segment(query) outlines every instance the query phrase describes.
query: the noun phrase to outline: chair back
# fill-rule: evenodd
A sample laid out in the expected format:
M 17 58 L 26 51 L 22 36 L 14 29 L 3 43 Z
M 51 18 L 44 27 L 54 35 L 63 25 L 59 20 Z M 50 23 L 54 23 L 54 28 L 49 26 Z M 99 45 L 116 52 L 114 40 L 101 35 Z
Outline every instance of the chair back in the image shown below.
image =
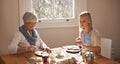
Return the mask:
M 106 38 L 101 38 L 101 55 L 108 58 L 111 58 L 111 49 L 112 39 Z

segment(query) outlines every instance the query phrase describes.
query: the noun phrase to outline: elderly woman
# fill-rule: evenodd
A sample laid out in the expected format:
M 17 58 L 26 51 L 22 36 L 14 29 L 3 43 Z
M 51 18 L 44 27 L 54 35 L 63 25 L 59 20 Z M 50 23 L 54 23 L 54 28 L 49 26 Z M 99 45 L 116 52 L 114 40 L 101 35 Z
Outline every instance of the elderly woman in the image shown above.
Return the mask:
M 8 51 L 13 54 L 16 53 L 25 53 L 23 52 L 33 53 L 38 50 L 46 50 L 47 52 L 51 52 L 50 48 L 43 42 L 38 33 L 34 27 L 35 27 L 37 21 L 37 17 L 31 12 L 26 12 L 23 17 L 24 25 L 20 26 L 19 29 L 19 30 L 14 37 L 11 43 L 8 47 Z
M 81 15 L 79 16 L 80 20 L 80 26 L 79 26 L 81 30 L 82 29 L 81 31 L 80 29 L 79 35 L 78 39 L 77 37 L 76 40 L 76 44 L 81 47 L 85 49 L 86 50 L 92 51 L 97 54 L 100 54 L 101 49 L 100 46 L 100 37 L 99 33 L 92 25 L 92 19 L 90 13 L 87 11 L 85 11 L 79 14 Z

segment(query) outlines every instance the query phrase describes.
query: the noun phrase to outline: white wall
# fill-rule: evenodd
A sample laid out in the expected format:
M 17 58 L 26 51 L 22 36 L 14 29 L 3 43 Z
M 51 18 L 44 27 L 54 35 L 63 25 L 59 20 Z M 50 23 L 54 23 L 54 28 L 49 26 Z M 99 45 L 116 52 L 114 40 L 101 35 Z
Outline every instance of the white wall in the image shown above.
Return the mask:
M 120 57 L 120 50 L 119 52 L 120 48 L 120 29 L 119 31 L 120 24 L 119 26 L 120 22 L 120 0 L 88 0 L 88 4 L 87 6 L 89 11 L 91 11 L 93 19 L 93 23 L 96 28 L 100 31 L 102 37 L 104 37 L 112 39 L 112 59 L 114 59 L 118 57 Z
M 119 48 L 120 43 L 118 42 L 120 42 L 119 37 L 120 39 L 120 31 L 119 29 L 120 25 L 119 27 L 120 21 L 119 23 L 120 19 L 120 15 L 119 10 L 120 12 L 120 6 L 119 8 L 120 4 L 119 5 L 120 1 L 120 0 L 88 0 L 87 3 L 88 11 L 89 9 L 92 14 L 93 18 L 93 23 L 97 29 L 101 32 L 101 36 L 104 37 L 112 38 L 113 40 L 113 47 L 118 48 Z M 7 52 L 7 47 L 8 45 L 11 41 L 18 28 L 19 22 L 18 23 L 19 17 L 19 13 L 18 4 L 18 0 L 0 0 L 0 54 L 8 53 Z M 38 29 L 39 33 L 40 33 L 41 37 L 46 43 L 47 44 L 51 47 L 61 46 L 69 44 L 74 44 L 74 39 L 77 37 L 78 33 L 78 27 L 70 27 L 68 28 L 56 28 L 46 29 L 48 28 L 44 29 Z
M 38 30 L 40 34 L 40 35 L 42 38 L 46 43 L 47 45 L 48 43 L 48 46 L 52 47 L 56 47 L 66 45 L 75 44 L 75 39 L 78 35 L 78 28 L 76 27 L 68 27 L 64 28 L 58 28 L 46 29 L 42 29 Z
M 87 4 L 88 9 L 91 13 L 93 18 L 93 23 L 96 28 L 100 31 L 102 37 L 104 37 L 111 38 L 113 42 L 112 43 L 112 47 L 117 48 L 119 48 L 120 44 L 119 41 L 120 43 L 120 38 L 119 40 L 120 36 L 120 29 L 119 31 L 120 24 L 119 26 L 120 22 L 120 0 L 88 0 L 88 6 Z
M 13 37 L 14 33 L 17 31 L 18 23 L 18 19 L 19 21 L 18 16 L 18 1 L 16 0 L 0 0 L 0 54 L 7 53 L 7 47 Z

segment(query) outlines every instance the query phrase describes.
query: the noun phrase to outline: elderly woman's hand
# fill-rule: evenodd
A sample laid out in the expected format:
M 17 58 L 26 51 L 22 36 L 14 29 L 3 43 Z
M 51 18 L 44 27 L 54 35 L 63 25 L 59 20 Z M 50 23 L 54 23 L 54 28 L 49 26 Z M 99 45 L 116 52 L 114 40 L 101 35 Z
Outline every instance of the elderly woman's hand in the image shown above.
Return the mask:
M 45 48 L 45 51 L 47 51 L 47 53 L 51 53 L 52 52 L 50 48 Z
M 34 52 L 38 50 L 38 47 L 33 45 L 27 47 L 27 51 L 29 51 Z

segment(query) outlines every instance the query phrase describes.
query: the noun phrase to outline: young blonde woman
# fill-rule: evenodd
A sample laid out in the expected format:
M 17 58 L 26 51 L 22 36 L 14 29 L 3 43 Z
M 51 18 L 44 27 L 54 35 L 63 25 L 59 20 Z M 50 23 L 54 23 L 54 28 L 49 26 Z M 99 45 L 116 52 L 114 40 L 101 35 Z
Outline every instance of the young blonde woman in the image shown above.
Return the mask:
M 90 13 L 87 11 L 85 11 L 79 14 L 81 15 L 79 16 L 80 20 L 80 24 L 79 28 L 81 29 L 79 32 L 79 37 L 76 38 L 76 44 L 81 47 L 85 49 L 86 50 L 92 51 L 97 54 L 100 54 L 101 50 L 100 43 L 101 38 L 100 40 L 100 35 L 98 31 L 92 26 L 92 19 Z

